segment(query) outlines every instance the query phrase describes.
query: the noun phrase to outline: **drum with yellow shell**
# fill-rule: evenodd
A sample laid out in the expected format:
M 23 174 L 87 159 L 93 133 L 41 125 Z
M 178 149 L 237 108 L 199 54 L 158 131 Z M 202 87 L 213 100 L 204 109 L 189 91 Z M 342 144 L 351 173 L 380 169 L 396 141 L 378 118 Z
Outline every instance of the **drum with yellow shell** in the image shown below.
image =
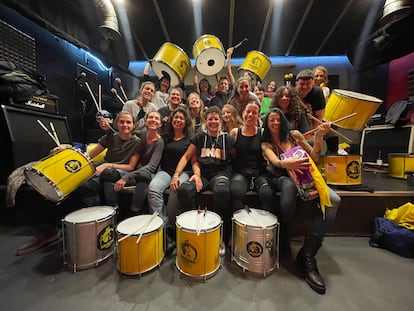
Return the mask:
M 239 70 L 246 70 L 252 73 L 261 80 L 263 81 L 265 77 L 269 71 L 272 65 L 270 59 L 263 53 L 259 51 L 249 51 L 245 59 L 242 64 L 239 68 Z
M 325 174 L 326 178 L 326 183 L 333 185 L 360 185 L 362 182 L 361 155 L 327 155 L 325 156 L 321 156 L 317 165 L 320 171 Z

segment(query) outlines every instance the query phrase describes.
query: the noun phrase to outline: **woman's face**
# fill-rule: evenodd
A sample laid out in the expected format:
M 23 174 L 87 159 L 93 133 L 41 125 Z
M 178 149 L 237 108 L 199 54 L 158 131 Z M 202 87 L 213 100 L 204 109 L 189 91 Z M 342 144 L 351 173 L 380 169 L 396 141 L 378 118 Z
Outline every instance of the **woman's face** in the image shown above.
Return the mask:
M 230 110 L 226 108 L 222 108 L 222 117 L 224 122 L 228 122 L 232 120 L 232 115 Z
M 211 133 L 215 133 L 219 132 L 221 125 L 221 121 L 220 116 L 218 113 L 212 112 L 213 113 L 209 113 L 206 118 L 206 126 L 209 132 Z
M 141 91 L 141 94 L 142 98 L 148 100 L 146 101 L 151 101 L 153 97 L 155 90 L 154 86 L 151 84 L 146 84 Z
M 314 73 L 314 81 L 315 85 L 320 86 L 321 83 L 325 83 L 326 79 L 326 77 L 323 71 L 318 69 L 316 69 Z
M 255 126 L 258 124 L 260 109 L 258 105 L 256 104 L 249 103 L 245 108 L 243 112 L 243 120 L 245 125 L 248 126 Z
M 291 100 L 291 98 L 288 89 L 285 88 L 281 93 L 281 95 L 279 99 L 279 105 L 282 109 L 283 111 L 287 111 L 289 107 Z
M 276 85 L 275 81 L 270 81 L 268 85 L 267 86 L 267 91 L 270 92 L 274 92 L 276 89 Z
M 278 134 L 280 129 L 280 125 L 281 121 L 280 122 L 280 117 L 279 113 L 273 112 L 271 112 L 268 117 L 268 120 L 267 125 L 269 129 L 272 134 Z
M 176 112 L 173 117 L 172 120 L 172 125 L 173 129 L 179 130 L 183 130 L 185 126 L 185 117 L 183 113 L 181 112 Z
M 129 133 L 133 130 L 134 126 L 133 119 L 132 115 L 128 114 L 121 114 L 119 118 L 118 119 L 117 125 L 118 129 L 121 133 Z
M 147 129 L 157 130 L 160 128 L 161 124 L 161 118 L 159 113 L 157 112 L 150 112 L 147 117 L 146 121 L 146 125 Z
M 200 91 L 204 93 L 207 93 L 208 91 L 209 86 L 208 81 L 204 80 L 203 79 L 200 83 Z
M 201 106 L 201 101 L 198 95 L 192 94 L 188 99 L 188 104 L 190 108 L 200 108 Z
M 260 88 L 256 86 L 254 89 L 254 92 L 258 97 L 261 103 L 263 100 L 264 96 L 264 92 L 259 89 Z
M 241 80 L 237 88 L 237 90 L 240 95 L 240 97 L 246 98 L 248 96 L 250 89 L 250 83 L 248 81 L 244 80 Z

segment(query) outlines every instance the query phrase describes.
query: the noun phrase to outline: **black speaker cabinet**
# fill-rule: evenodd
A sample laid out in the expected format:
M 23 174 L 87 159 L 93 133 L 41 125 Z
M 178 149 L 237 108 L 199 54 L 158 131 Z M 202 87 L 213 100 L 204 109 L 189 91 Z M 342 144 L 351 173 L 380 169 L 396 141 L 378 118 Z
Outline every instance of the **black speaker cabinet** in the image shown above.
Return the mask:
M 2 149 L 0 152 L 0 179 L 2 184 L 6 184 L 7 178 L 13 170 L 29 162 L 39 160 L 47 156 L 50 150 L 57 146 L 56 144 L 46 131 L 42 127 L 39 123 L 38 119 L 50 132 L 52 123 L 61 144 L 71 144 L 72 142 L 67 119 L 66 117 L 7 106 L 1 104 L 0 121 L 0 130 Z

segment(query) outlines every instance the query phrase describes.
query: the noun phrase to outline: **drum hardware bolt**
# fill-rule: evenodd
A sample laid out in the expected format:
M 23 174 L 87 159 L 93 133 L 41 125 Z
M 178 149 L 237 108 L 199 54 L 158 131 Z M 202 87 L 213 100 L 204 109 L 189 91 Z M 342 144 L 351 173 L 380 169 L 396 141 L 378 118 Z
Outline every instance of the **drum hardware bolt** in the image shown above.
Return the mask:
M 224 243 L 221 243 L 220 247 L 219 248 L 219 255 L 220 257 L 224 257 L 226 252 L 225 246 Z

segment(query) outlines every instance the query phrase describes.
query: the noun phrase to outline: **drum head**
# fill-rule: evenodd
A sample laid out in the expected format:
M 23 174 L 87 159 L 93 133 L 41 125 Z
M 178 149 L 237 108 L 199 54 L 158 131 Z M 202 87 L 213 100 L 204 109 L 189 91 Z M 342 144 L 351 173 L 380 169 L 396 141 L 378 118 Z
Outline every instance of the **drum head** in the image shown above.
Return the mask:
M 188 211 L 183 213 L 178 216 L 176 222 L 177 226 L 190 230 L 202 230 L 200 231 L 216 228 L 221 222 L 221 217 L 217 214 L 208 210 L 204 215 L 204 211 L 200 211 L 200 215 L 196 215 L 199 213 L 196 209 L 191 211 Z M 199 221 L 197 224 L 197 218 Z
M 64 218 L 65 222 L 72 223 L 88 223 L 88 222 L 101 220 L 113 215 L 115 215 L 115 211 L 112 207 L 104 206 L 92 206 L 94 207 L 83 208 L 79 210 L 73 212 L 69 214 Z
M 158 216 L 156 217 L 150 222 L 152 215 L 138 215 L 140 216 L 135 216 L 124 220 L 118 224 L 117 229 L 118 232 L 127 235 L 137 233 L 137 234 L 146 233 L 152 232 L 160 228 L 163 224 L 163 219 Z M 145 228 L 144 232 L 140 232 L 144 229 Z
M 235 212 L 232 218 L 242 224 L 255 227 L 266 227 L 273 226 L 277 224 L 277 217 L 271 213 L 267 211 L 263 210 L 250 208 L 250 215 L 247 209 L 241 209 Z
M 222 50 L 215 48 L 211 48 L 203 51 L 197 58 L 196 63 L 197 69 L 201 74 L 209 76 L 210 75 L 215 75 L 223 69 L 225 61 L 225 57 Z

